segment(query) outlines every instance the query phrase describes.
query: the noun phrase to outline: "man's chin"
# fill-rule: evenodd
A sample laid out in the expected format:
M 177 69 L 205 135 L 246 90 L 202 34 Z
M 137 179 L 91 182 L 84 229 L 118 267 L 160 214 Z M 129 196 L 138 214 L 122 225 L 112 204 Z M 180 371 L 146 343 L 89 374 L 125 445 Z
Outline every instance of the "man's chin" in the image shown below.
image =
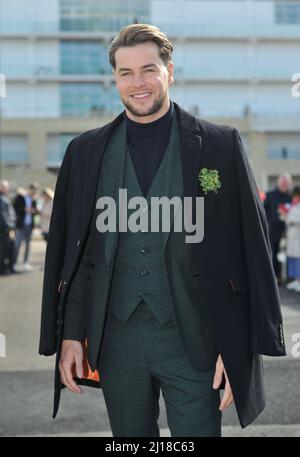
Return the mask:
M 154 114 L 153 107 L 137 107 L 130 105 L 128 105 L 126 106 L 130 113 L 136 116 L 143 117 L 153 114 Z

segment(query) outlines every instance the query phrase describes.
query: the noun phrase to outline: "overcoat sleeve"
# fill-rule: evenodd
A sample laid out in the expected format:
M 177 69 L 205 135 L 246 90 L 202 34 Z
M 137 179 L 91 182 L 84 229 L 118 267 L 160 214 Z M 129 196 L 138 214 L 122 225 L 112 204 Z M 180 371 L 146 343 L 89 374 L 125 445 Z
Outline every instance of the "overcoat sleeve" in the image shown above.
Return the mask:
M 273 356 L 281 356 L 286 355 L 284 342 L 280 296 L 272 264 L 272 254 L 265 209 L 259 197 L 257 185 L 238 130 L 233 128 L 233 138 L 235 154 L 236 171 L 238 182 L 238 188 L 240 207 L 241 223 L 249 286 L 249 297 L 251 332 L 251 352 Z
M 91 234 L 89 236 L 81 258 L 78 268 L 71 285 L 66 299 L 65 306 L 64 322 L 63 339 L 68 339 L 80 341 L 83 341 L 86 335 L 87 300 L 87 296 L 89 291 L 90 285 L 89 278 L 90 280 L 90 270 L 89 266 L 91 261 Z
M 59 293 L 58 289 L 62 272 L 64 260 L 67 225 L 67 207 L 70 171 L 71 167 L 71 152 L 72 140 L 67 147 L 57 179 L 50 222 L 48 239 L 46 251 L 44 272 L 42 298 L 40 331 L 39 354 L 48 356 L 52 355 L 56 352 L 57 340 L 57 325 L 59 298 Z

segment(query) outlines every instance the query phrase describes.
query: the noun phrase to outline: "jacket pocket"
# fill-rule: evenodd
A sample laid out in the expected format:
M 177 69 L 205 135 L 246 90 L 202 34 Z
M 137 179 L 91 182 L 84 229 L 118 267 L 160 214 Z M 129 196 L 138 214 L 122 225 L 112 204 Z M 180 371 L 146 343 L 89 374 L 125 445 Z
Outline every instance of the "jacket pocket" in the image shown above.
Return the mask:
M 208 289 L 229 290 L 235 293 L 248 293 L 249 288 L 248 283 L 246 277 L 239 275 L 235 275 L 230 278 L 212 278 L 205 275 L 201 274 L 193 274 L 194 281 L 196 284 L 198 289 Z

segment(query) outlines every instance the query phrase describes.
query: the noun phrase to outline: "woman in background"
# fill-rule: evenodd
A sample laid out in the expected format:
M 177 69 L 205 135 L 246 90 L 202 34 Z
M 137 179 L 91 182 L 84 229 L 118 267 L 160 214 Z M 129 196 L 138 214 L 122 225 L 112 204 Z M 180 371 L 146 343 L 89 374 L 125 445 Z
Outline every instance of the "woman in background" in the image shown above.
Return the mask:
M 50 223 L 51 213 L 52 213 L 53 199 L 54 193 L 52 189 L 48 188 L 47 188 L 42 191 L 43 204 L 42 207 L 40 211 L 41 221 L 41 231 L 44 239 L 47 243 Z
M 300 187 L 296 186 L 293 191 L 292 196 L 292 203 L 290 208 L 286 215 L 285 220 L 287 231 L 286 237 L 287 243 L 287 264 L 288 276 L 294 280 L 286 286 L 288 289 L 300 292 Z

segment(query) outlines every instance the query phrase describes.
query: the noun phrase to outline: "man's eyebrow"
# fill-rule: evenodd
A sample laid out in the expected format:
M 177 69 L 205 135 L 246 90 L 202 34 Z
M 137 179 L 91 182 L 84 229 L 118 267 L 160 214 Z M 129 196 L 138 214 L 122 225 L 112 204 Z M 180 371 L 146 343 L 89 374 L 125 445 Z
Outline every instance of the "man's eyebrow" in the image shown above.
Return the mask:
M 141 68 L 145 69 L 144 68 L 152 67 L 156 67 L 158 68 L 157 64 L 153 63 L 149 63 L 151 64 L 147 64 L 141 67 Z M 118 72 L 125 71 L 129 71 L 132 69 L 128 68 L 122 67 L 118 69 Z

